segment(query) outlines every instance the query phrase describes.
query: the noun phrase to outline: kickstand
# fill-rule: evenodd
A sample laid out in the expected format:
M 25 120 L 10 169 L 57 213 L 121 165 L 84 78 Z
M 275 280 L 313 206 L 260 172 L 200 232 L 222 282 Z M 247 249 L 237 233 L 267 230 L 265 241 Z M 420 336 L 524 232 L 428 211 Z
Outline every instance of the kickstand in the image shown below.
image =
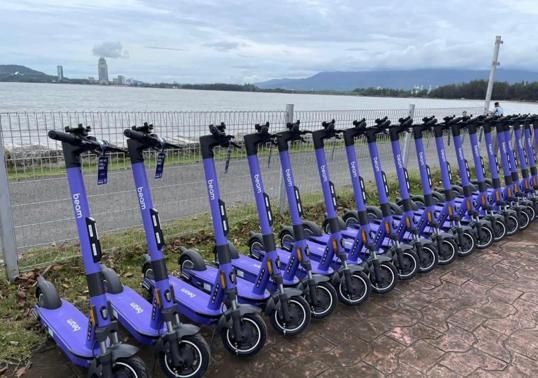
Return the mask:
M 213 350 L 214 345 L 213 345 L 215 337 L 217 331 L 217 327 L 213 327 L 210 343 L 209 342 L 210 346 L 210 350 Z

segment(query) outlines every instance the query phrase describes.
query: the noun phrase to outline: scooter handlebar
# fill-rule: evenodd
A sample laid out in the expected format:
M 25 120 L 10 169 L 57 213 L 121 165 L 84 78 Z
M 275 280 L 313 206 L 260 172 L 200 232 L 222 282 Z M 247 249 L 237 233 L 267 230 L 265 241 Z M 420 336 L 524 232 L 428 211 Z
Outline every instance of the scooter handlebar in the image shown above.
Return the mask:
M 92 136 L 86 135 L 90 131 L 90 127 L 83 128 L 80 126 L 76 128 L 65 127 L 66 132 L 54 130 L 50 130 L 48 133 L 49 138 L 74 146 L 79 147 L 83 151 L 95 151 L 99 150 L 103 152 L 115 152 L 126 153 L 126 150 L 117 146 L 111 144 L 105 140 L 99 140 Z
M 50 130 L 48 133 L 48 137 L 54 140 L 74 145 L 78 145 L 82 142 L 79 138 L 74 135 L 64 132 L 54 130 Z

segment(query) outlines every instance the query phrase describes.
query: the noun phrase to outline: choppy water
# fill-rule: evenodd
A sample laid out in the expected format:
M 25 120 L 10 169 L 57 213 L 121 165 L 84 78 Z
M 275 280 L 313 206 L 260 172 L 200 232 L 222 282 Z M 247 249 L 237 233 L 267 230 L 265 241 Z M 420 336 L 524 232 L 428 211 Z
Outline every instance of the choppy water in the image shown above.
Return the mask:
M 295 104 L 295 110 L 340 110 L 363 109 L 406 109 L 411 102 L 420 108 L 482 107 L 484 101 L 468 100 L 448 100 L 405 98 L 389 98 L 319 95 L 236 92 L 163 89 L 84 85 L 13 83 L 0 83 L 0 112 L 68 111 L 174 111 L 193 110 L 200 111 L 223 110 L 283 110 L 286 104 Z M 538 104 L 509 102 L 501 102 L 506 113 L 538 113 Z

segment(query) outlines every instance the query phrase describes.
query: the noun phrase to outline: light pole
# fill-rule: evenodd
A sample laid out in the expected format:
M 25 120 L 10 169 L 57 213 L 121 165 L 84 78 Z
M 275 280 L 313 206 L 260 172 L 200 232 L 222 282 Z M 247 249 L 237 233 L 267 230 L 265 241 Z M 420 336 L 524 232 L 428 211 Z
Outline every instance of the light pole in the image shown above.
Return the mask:
M 498 58 L 499 54 L 500 46 L 503 42 L 500 36 L 496 36 L 493 57 L 492 62 L 486 94 L 484 108 L 484 114 L 488 114 L 489 110 L 495 77 L 496 70 L 499 65 Z

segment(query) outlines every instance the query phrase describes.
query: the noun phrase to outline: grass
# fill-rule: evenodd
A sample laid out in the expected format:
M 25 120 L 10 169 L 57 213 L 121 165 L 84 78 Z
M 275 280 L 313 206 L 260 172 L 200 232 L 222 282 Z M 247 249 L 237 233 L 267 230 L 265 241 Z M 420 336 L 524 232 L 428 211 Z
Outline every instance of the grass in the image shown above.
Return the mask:
M 0 344 L 0 361 L 12 364 L 23 364 L 31 358 L 32 352 L 45 343 L 47 337 L 30 314 L 35 301 L 34 293 L 37 274 L 42 274 L 56 286 L 61 297 L 70 301 L 86 313 L 88 306 L 88 291 L 77 244 L 66 244 L 53 247 L 40 248 L 26 252 L 21 266 L 41 266 L 23 274 L 14 284 L 10 284 L 6 281 L 0 282 Z M 145 237 L 142 229 L 132 229 L 123 232 L 104 235 L 101 240 L 104 251 L 103 263 L 117 271 L 120 275 L 124 284 L 140 291 L 141 268 L 145 251 Z M 206 260 L 212 261 L 213 237 L 209 213 L 200 216 L 164 224 L 163 229 L 167 244 L 165 251 L 169 270 L 172 275 L 178 273 L 177 260 L 180 246 L 198 248 Z M 231 228 L 228 237 L 242 252 L 247 252 L 246 243 L 249 231 L 259 229 L 254 205 L 228 208 L 228 216 L 231 221 Z M 303 195 L 303 201 L 305 218 L 321 224 L 325 212 L 321 193 Z M 341 215 L 343 208 L 354 208 L 353 196 L 350 186 L 338 190 L 338 209 Z M 411 192 L 421 193 L 420 181 L 416 172 L 410 172 Z M 288 218 L 276 213 L 274 221 L 276 233 L 280 230 L 279 225 L 289 223 Z M 398 182 L 392 177 L 389 181 L 389 190 L 393 197 L 398 195 Z M 378 203 L 375 189 L 367 190 L 367 201 L 372 204 Z M 53 254 L 58 255 L 58 262 L 52 263 L 44 258 Z M 439 174 L 435 173 L 434 182 L 439 183 Z M 376 188 L 372 183 L 367 188 Z

